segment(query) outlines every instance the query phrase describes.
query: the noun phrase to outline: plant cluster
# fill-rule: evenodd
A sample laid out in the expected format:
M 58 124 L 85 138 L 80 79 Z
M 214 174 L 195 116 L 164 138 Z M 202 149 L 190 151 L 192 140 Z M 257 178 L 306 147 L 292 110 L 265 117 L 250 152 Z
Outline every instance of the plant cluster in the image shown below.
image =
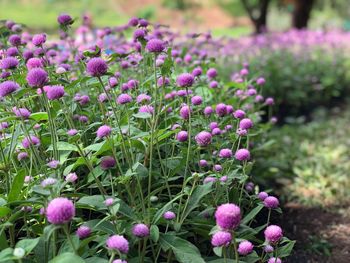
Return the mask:
M 272 211 L 280 212 L 279 200 L 271 194 L 260 191 L 250 174 L 255 154 L 263 147 L 264 135 L 274 121 L 262 123 L 260 115 L 274 103 L 272 98 L 264 99 L 260 94 L 266 79 L 243 77 L 241 82 L 231 83 L 223 80 L 215 62 L 198 43 L 188 50 L 193 37 L 187 37 L 187 45 L 175 41 L 176 35 L 165 28 L 150 25 L 146 19 L 132 18 L 127 25 L 114 28 L 92 29 L 87 16 L 76 34 L 72 34 L 71 25 L 75 22 L 68 14 L 62 14 L 57 19 L 60 29 L 60 40 L 49 40 L 44 33 L 33 35 L 22 31 L 21 26 L 8 20 L 1 29 L 1 79 L 0 84 L 1 110 L 0 171 L 1 176 L 0 195 L 0 262 L 180 262 L 184 263 L 193 262 L 258 262 L 279 263 L 290 254 L 294 243 L 284 236 L 281 227 L 269 224 Z M 126 38 L 124 33 L 133 30 L 132 39 Z M 201 43 L 211 42 L 211 37 L 200 38 Z

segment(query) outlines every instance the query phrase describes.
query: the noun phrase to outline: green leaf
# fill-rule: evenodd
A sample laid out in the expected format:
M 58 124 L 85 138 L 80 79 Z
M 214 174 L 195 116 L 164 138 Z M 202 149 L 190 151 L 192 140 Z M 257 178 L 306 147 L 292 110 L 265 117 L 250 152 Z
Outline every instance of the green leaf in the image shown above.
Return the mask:
M 25 174 L 25 170 L 20 170 L 16 175 L 13 181 L 10 192 L 9 192 L 7 201 L 10 202 L 18 200 L 22 197 L 21 196 L 20 194 L 24 183 Z
M 283 246 L 278 248 L 276 253 L 278 253 L 278 256 L 282 258 L 284 257 L 288 257 L 291 253 L 296 242 L 297 241 L 291 241 L 289 239 L 287 244 Z
M 30 115 L 30 119 L 32 119 L 38 122 L 41 121 L 48 120 L 48 113 L 46 112 L 35 112 L 37 113 L 33 113 Z
M 85 196 L 79 199 L 79 200 L 76 204 L 77 207 L 90 209 L 91 210 L 99 210 L 106 209 L 106 205 L 104 203 L 104 199 L 102 195 L 95 195 L 91 196 Z
M 30 253 L 36 246 L 38 243 L 40 239 L 40 237 L 33 239 L 23 239 L 19 241 L 16 245 L 16 248 L 23 248 L 26 252 L 26 254 Z
M 64 253 L 56 257 L 49 261 L 49 263 L 65 263 L 69 262 L 80 263 L 85 263 L 85 261 L 80 257 L 72 253 L 66 252 L 68 253 Z
M 264 206 L 261 204 L 259 204 L 259 205 L 249 212 L 243 219 L 241 223 L 243 224 L 247 224 L 262 210 Z
M 167 234 L 161 234 L 160 239 L 160 244 L 162 248 L 164 251 L 168 251 L 170 249 L 172 250 L 177 260 L 181 263 L 205 263 L 204 259 L 202 258 L 198 249 L 198 248 L 188 241 L 185 240 L 173 235 Z
M 0 218 L 4 217 L 10 213 L 11 211 L 12 210 L 7 207 L 0 207 Z
M 0 262 L 4 262 L 8 263 L 11 262 L 11 263 L 13 262 L 9 260 L 14 260 L 16 258 L 13 254 L 13 248 L 7 248 L 3 250 L 0 253 Z
M 180 195 L 179 195 L 164 205 L 161 209 L 157 211 L 153 218 L 153 224 L 155 224 L 159 221 L 163 214 L 171 208 L 173 203 L 177 200 L 183 196 L 183 194 L 182 194 Z
M 60 151 L 78 151 L 78 150 L 77 146 L 74 145 L 67 142 L 57 142 L 57 149 Z M 52 151 L 53 149 L 53 145 L 50 145 L 47 150 L 48 151 Z
M 236 263 L 236 261 L 232 259 L 217 259 L 209 261 L 206 263 Z M 241 261 L 239 262 L 241 263 Z
M 151 225 L 150 230 L 150 236 L 153 242 L 154 241 L 155 243 L 158 242 L 159 238 L 159 228 L 155 225 Z
M 147 119 L 152 117 L 152 114 L 145 112 L 140 112 L 132 115 L 136 118 L 144 119 Z
M 126 172 L 125 176 L 130 176 L 135 175 L 142 178 L 148 176 L 148 169 L 142 164 L 138 162 L 133 165 L 132 170 L 130 169 Z
M 88 263 L 108 263 L 108 260 L 102 258 L 96 257 L 93 257 L 85 259 L 85 262 Z

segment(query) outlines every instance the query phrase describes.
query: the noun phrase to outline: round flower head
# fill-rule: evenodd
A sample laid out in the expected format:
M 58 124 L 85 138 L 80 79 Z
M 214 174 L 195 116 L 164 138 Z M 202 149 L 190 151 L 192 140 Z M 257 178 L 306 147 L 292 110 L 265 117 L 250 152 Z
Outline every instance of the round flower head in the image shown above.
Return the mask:
M 89 60 L 87 64 L 87 70 L 88 74 L 94 77 L 98 77 L 103 75 L 107 73 L 108 67 L 107 63 L 101 58 L 97 57 L 94 57 Z
M 30 70 L 34 68 L 42 68 L 43 66 L 42 60 L 38 58 L 31 58 L 27 61 L 26 66 L 28 70 Z
M 107 207 L 113 205 L 114 201 L 114 199 L 112 198 L 107 198 L 104 202 Z
M 67 133 L 69 136 L 73 136 L 77 134 L 78 132 L 78 130 L 74 129 L 70 129 L 70 131 L 69 129 Z
M 193 105 L 201 105 L 203 101 L 202 97 L 200 96 L 195 96 L 191 98 L 191 101 Z
M 190 114 L 191 110 L 189 106 L 185 105 L 186 106 L 182 106 L 180 110 L 180 116 L 184 119 L 189 119 Z
M 33 45 L 38 46 L 39 46 L 43 45 L 46 41 L 46 34 L 37 34 L 33 36 L 32 41 Z
M 267 245 L 264 247 L 264 251 L 267 253 L 272 253 L 274 250 L 273 246 L 269 245 Z
M 128 23 L 129 26 L 136 27 L 139 23 L 139 19 L 135 17 L 134 17 L 130 19 Z
M 29 116 L 31 115 L 31 113 L 28 109 L 24 108 L 17 108 L 15 107 L 12 109 L 16 116 L 19 117 L 26 119 L 30 117 Z
M 206 108 L 205 106 L 204 113 L 206 116 L 210 116 L 213 112 L 213 110 L 211 106 L 207 106 Z
M 209 83 L 209 87 L 213 89 L 217 88 L 218 86 L 218 82 L 216 81 L 212 81 Z
M 41 183 L 41 186 L 45 188 L 50 187 L 56 184 L 57 182 L 58 181 L 54 178 L 49 177 L 49 178 L 44 179 Z
M 210 130 L 212 130 L 216 128 L 220 128 L 219 127 L 217 122 L 211 122 L 209 125 Z
M 271 225 L 267 227 L 264 232 L 265 238 L 265 239 L 271 243 L 275 243 L 279 241 L 283 236 L 283 234 L 282 230 L 279 226 L 275 225 Z
M 144 105 L 139 108 L 139 112 L 143 113 L 147 113 L 152 114 L 154 113 L 154 109 L 153 106 L 148 105 Z
M 121 105 L 124 104 L 130 103 L 132 101 L 132 97 L 128 94 L 122 93 L 124 94 L 120 94 L 117 99 L 117 103 Z
M 208 68 L 207 74 L 208 78 L 210 78 L 211 79 L 216 77 L 217 75 L 217 70 L 214 68 L 210 68 L 209 70 Z
M 144 102 L 150 102 L 151 98 L 149 95 L 145 94 L 141 94 L 139 95 L 138 95 L 136 100 L 138 104 L 139 103 L 140 104 Z
M 26 152 L 22 152 L 18 153 L 17 157 L 18 161 L 20 161 L 29 157 L 28 153 Z
M 276 197 L 272 196 L 269 196 L 264 199 L 264 206 L 271 209 L 277 208 L 279 205 L 279 201 Z
M 39 146 L 40 144 L 40 140 L 36 136 L 30 135 L 30 137 L 25 137 L 22 142 L 22 144 L 23 148 L 27 149 L 30 148 L 31 145 L 35 146 Z
M 267 105 L 273 105 L 274 103 L 274 99 L 270 97 L 268 98 L 266 98 L 265 103 Z
M 253 123 L 249 118 L 245 118 L 241 120 L 239 124 L 239 126 L 242 130 L 243 129 L 247 130 L 253 127 Z
M 19 55 L 19 51 L 18 51 L 17 47 L 11 47 L 7 49 L 6 52 L 7 56 L 12 57 L 18 56 Z
M 202 73 L 202 69 L 200 67 L 196 67 L 198 68 L 193 69 L 192 74 L 193 76 L 197 77 L 201 75 Z
M 248 241 L 243 241 L 239 244 L 238 251 L 239 254 L 244 256 L 250 254 L 253 250 L 254 247 L 252 243 Z
M 21 37 L 19 35 L 13 34 L 14 35 L 10 35 L 8 39 L 10 44 L 13 46 L 17 46 L 21 45 Z
M 106 125 L 102 125 L 104 126 L 99 127 L 97 131 L 97 136 L 98 138 L 102 138 L 106 137 L 110 135 L 112 130 L 110 126 Z
M 217 231 L 212 237 L 211 242 L 212 246 L 216 247 L 225 246 L 225 247 L 229 246 L 232 240 L 232 236 L 231 233 L 224 231 Z
M 65 13 L 61 14 L 57 17 L 57 22 L 61 25 L 65 26 L 70 25 L 74 22 L 71 16 L 67 14 L 63 14 Z
M 183 142 L 187 141 L 188 137 L 188 135 L 187 131 L 181 131 L 176 135 L 176 139 L 181 142 Z
M 48 79 L 48 75 L 46 71 L 40 68 L 32 68 L 27 74 L 26 79 L 29 86 L 34 87 L 42 87 L 47 83 Z
M 194 82 L 194 78 L 192 74 L 188 73 L 184 73 L 182 74 L 181 74 L 177 77 L 176 82 L 179 87 L 190 87 L 192 86 Z
M 265 80 L 263 77 L 261 77 L 256 80 L 257 85 L 264 85 L 266 81 Z
M 83 226 L 81 226 L 77 229 L 76 234 L 79 238 L 79 239 L 83 239 L 88 237 L 89 235 L 90 237 L 91 231 L 90 227 L 82 225 Z
M 229 203 L 225 203 L 227 204 L 223 204 L 218 207 L 215 213 L 215 217 L 217 225 L 221 227 L 223 229 L 232 229 L 236 228 L 239 224 L 241 219 L 241 214 L 240 209 L 237 205 Z
M 142 27 L 147 27 L 149 24 L 149 22 L 145 19 L 139 19 L 139 26 Z
M 214 167 L 214 171 L 218 172 L 222 171 L 222 166 L 218 164 L 214 165 L 213 169 Z
M 60 164 L 61 163 L 57 160 L 53 160 L 51 161 L 47 164 L 48 166 L 49 167 L 53 169 L 56 169 Z
M 222 176 L 220 179 L 220 181 L 224 183 L 225 182 L 228 180 L 228 176 Z
M 220 128 L 214 128 L 212 131 L 212 135 L 218 135 L 222 134 L 222 132 Z
M 120 253 L 127 254 L 129 250 L 129 242 L 123 236 L 119 235 L 113 235 L 107 239 L 106 244 L 108 249 L 115 250 L 119 251 Z
M 258 198 L 262 201 L 264 201 L 268 196 L 269 195 L 265 192 L 261 192 L 258 194 Z
M 25 176 L 24 182 L 26 183 L 30 183 L 31 182 L 33 178 L 30 176 Z
M 232 153 L 231 149 L 221 149 L 219 153 L 219 157 L 224 158 L 230 158 L 232 157 Z
M 77 174 L 74 172 L 72 173 L 68 173 L 70 174 L 66 175 L 65 180 L 67 182 L 74 183 L 78 178 Z
M 208 162 L 206 160 L 202 159 L 203 160 L 200 160 L 198 164 L 199 164 L 200 167 L 207 167 L 208 166 Z
M 171 83 L 170 82 L 169 78 L 165 78 L 161 77 L 159 79 L 158 77 L 157 84 L 159 86 L 167 86 Z
M 49 86 L 47 90 L 46 91 L 47 96 L 49 100 L 55 100 L 59 99 L 65 95 L 64 87 L 60 85 L 55 85 L 53 86 Z
M 216 108 L 216 114 L 221 117 L 227 114 L 226 107 L 226 105 L 222 103 L 221 103 L 217 105 Z
M 175 219 L 176 216 L 174 212 L 170 211 L 168 211 L 163 214 L 163 218 L 166 220 L 171 220 Z
M 136 29 L 133 34 L 134 39 L 141 39 L 145 38 L 146 34 L 146 31 L 143 29 Z
M 141 238 L 149 236 L 150 232 L 149 227 L 147 225 L 140 223 L 135 225 L 134 225 L 132 229 L 132 234 L 137 237 Z
M 241 119 L 245 117 L 245 112 L 242 110 L 236 110 L 233 114 L 234 117 L 238 119 Z
M 216 180 L 216 178 L 211 176 L 207 176 L 203 181 L 204 185 L 205 184 L 212 182 L 215 182 Z
M 12 57 L 6 57 L 8 58 L 1 59 L 0 62 L 0 69 L 5 69 L 3 70 L 9 69 L 13 69 L 17 67 L 19 63 L 17 59 L 18 58 Z
M 273 257 L 269 259 L 268 262 L 269 263 L 282 263 L 282 260 L 279 258 L 278 258 Z
M 16 82 L 12 81 L 5 81 L 0 84 L 0 97 L 4 97 L 12 93 L 18 89 L 19 89 L 19 85 Z
M 73 202 L 66 198 L 60 197 L 54 199 L 50 201 L 46 209 L 46 214 L 47 220 L 51 223 L 56 225 L 60 224 L 64 224 L 70 222 L 75 215 L 75 208 Z
M 240 149 L 238 150 L 237 150 L 235 154 L 235 158 L 240 161 L 242 161 L 249 160 L 250 158 L 250 154 L 249 150 L 245 149 Z
M 110 156 L 104 156 L 101 160 L 100 167 L 101 165 L 102 170 L 107 170 L 114 167 L 116 164 L 116 159 L 115 161 L 114 157 Z
M 114 259 L 112 263 L 127 263 L 127 261 L 125 260 L 120 259 L 116 259 L 115 261 Z
M 159 53 L 165 50 L 165 44 L 162 40 L 158 39 L 152 39 L 148 41 L 145 48 L 146 48 L 147 51 L 153 53 Z
M 205 131 L 203 131 L 199 133 L 195 136 L 195 139 L 198 145 L 204 147 L 209 145 L 209 143 L 210 145 L 212 140 L 212 136 L 209 132 Z

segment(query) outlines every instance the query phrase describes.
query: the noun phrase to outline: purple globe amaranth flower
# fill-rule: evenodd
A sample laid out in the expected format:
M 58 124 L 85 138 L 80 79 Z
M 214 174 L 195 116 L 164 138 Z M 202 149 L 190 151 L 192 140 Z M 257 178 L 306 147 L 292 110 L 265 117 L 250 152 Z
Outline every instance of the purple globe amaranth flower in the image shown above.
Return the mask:
M 18 46 L 22 44 L 21 39 L 22 38 L 18 35 L 15 34 L 11 35 L 10 35 L 8 39 L 9 43 L 13 46 Z
M 147 113 L 152 114 L 154 113 L 154 109 L 153 106 L 149 105 L 144 105 L 140 107 L 139 110 L 140 113 Z
M 35 146 L 39 146 L 40 145 L 40 141 L 39 138 L 33 135 L 28 136 L 30 137 L 26 137 L 22 140 L 22 144 L 23 148 L 27 149 L 30 148 L 31 145 Z
M 252 192 L 254 188 L 254 186 L 255 186 L 253 182 L 247 182 L 245 186 L 245 188 L 248 192 Z
M 91 58 L 87 63 L 87 71 L 89 75 L 95 77 L 99 77 L 106 74 L 108 69 L 108 65 L 107 64 L 103 59 L 98 57 L 93 57 L 95 58 Z
M 232 240 L 232 236 L 231 233 L 224 231 L 217 231 L 212 237 L 211 242 L 212 246 L 216 247 L 225 246 L 225 247 L 229 246 Z
M 219 157 L 224 158 L 230 158 L 232 157 L 232 153 L 231 149 L 221 149 L 219 153 Z
M 209 125 L 209 129 L 212 130 L 216 128 L 220 128 L 219 127 L 217 122 L 211 122 Z
M 135 17 L 133 17 L 129 20 L 128 24 L 129 26 L 136 27 L 139 23 L 139 19 Z
M 222 176 L 220 179 L 220 181 L 224 183 L 225 182 L 228 180 L 228 176 Z
M 193 76 L 197 77 L 201 75 L 202 75 L 202 68 L 198 67 L 197 67 L 193 69 L 192 74 Z
M 269 196 L 267 197 L 262 201 L 264 202 L 264 206 L 270 209 L 273 209 L 278 208 L 279 204 L 279 200 L 275 197 L 273 196 Z
M 60 14 L 57 18 L 57 21 L 60 25 L 65 26 L 67 26 L 73 24 L 73 22 L 74 22 L 72 18 L 69 14 L 63 13 L 64 14 Z
M 26 79 L 29 86 L 34 87 L 43 87 L 48 81 L 48 75 L 46 71 L 44 69 L 40 68 L 34 68 L 30 70 L 29 71 L 27 74 Z
M 19 52 L 17 48 L 18 47 L 11 47 L 7 49 L 6 52 L 7 56 L 12 57 L 19 56 Z
M 199 133 L 195 136 L 195 139 L 198 145 L 202 147 L 209 146 L 207 145 L 211 144 L 212 139 L 212 135 L 208 132 L 207 131 L 203 131 Z
M 50 187 L 56 184 L 57 183 L 57 179 L 50 177 L 45 179 L 41 182 L 41 186 L 44 188 Z
M 209 116 L 213 113 L 213 110 L 211 106 L 209 106 L 205 107 L 205 108 L 203 112 L 204 112 L 204 115 Z
M 136 39 L 144 39 L 146 35 L 146 31 L 143 29 L 139 29 L 141 28 L 137 29 L 136 29 L 133 34 L 133 38 Z
M 12 109 L 14 113 L 17 117 L 22 117 L 20 118 L 28 119 L 31 114 L 31 113 L 28 109 L 24 108 L 19 108 L 13 107 Z
M 138 95 L 136 100 L 138 104 L 139 103 L 140 104 L 144 102 L 149 102 L 151 101 L 151 97 L 149 95 L 145 94 L 142 94 Z
M 139 26 L 142 27 L 147 27 L 149 24 L 149 22 L 145 19 L 139 19 Z
M 76 234 L 79 238 L 79 239 L 83 239 L 88 237 L 89 235 L 90 237 L 91 232 L 92 232 L 90 227 L 83 225 L 81 226 L 77 229 Z
M 25 176 L 24 182 L 27 183 L 29 183 L 34 179 L 30 176 Z
M 269 259 L 267 263 L 282 263 L 282 260 L 279 258 L 277 258 L 273 257 Z
M 70 129 L 70 131 L 69 129 L 67 133 L 69 136 L 73 136 L 77 134 L 78 132 L 78 130 L 74 129 Z
M 190 87 L 192 86 L 194 82 L 194 78 L 192 74 L 188 73 L 183 73 L 181 74 L 177 77 L 176 82 L 179 87 Z
M 132 102 L 132 98 L 129 94 L 123 93 L 124 94 L 120 94 L 117 98 L 117 103 L 121 105 L 126 104 Z
M 270 97 L 268 97 L 267 99 L 266 97 L 265 104 L 268 105 L 273 105 L 274 103 L 274 99 Z
M 265 192 L 259 192 L 258 194 L 258 198 L 262 201 L 264 201 L 268 196 L 269 195 Z
M 17 67 L 19 63 L 18 59 L 14 57 L 6 57 L 8 58 L 4 58 L 0 60 L 0 69 L 5 69 L 3 70 L 9 69 L 13 69 Z
M 235 229 L 240 223 L 241 217 L 241 213 L 240 209 L 237 205 L 230 203 L 225 203 L 227 204 L 223 204 L 218 207 L 215 213 L 216 224 L 223 229 Z
M 239 126 L 242 130 L 243 129 L 247 130 L 253 127 L 253 123 L 249 118 L 245 118 L 241 120 L 240 119 Z
M 165 47 L 165 42 L 159 39 L 150 39 L 147 43 L 145 48 L 146 48 L 147 51 L 153 53 L 159 53 L 163 51 L 164 51 Z
M 106 125 L 102 125 L 104 126 L 99 127 L 97 131 L 97 136 L 98 138 L 102 138 L 106 137 L 110 135 L 112 130 L 110 126 Z
M 43 68 L 43 64 L 41 59 L 39 58 L 31 58 L 27 61 L 26 66 L 28 70 L 30 70 L 34 68 Z
M 180 115 L 182 118 L 187 120 L 188 118 L 189 120 L 191 110 L 189 106 L 185 105 L 186 106 L 182 106 L 180 109 Z
M 64 87 L 60 85 L 56 85 L 52 86 L 48 86 L 47 91 L 46 89 L 46 94 L 49 100 L 56 100 L 62 98 L 64 95 L 65 94 Z
M 232 114 L 233 112 L 234 111 L 233 106 L 229 105 L 226 105 L 226 113 L 228 114 Z
M 239 244 L 238 249 L 238 253 L 241 255 L 245 256 L 251 253 L 252 252 L 254 247 L 252 243 L 248 241 L 243 241 Z
M 208 177 L 204 178 L 203 183 L 206 184 L 211 182 L 215 182 L 217 179 L 216 178 L 211 176 L 206 176 Z
M 213 89 L 217 88 L 218 86 L 219 85 L 217 81 L 212 81 L 209 83 L 209 87 Z
M 74 205 L 72 201 L 66 198 L 62 197 L 58 197 L 49 202 L 49 203 L 46 209 L 46 214 L 47 220 L 51 223 L 56 225 L 63 224 L 70 222 L 75 215 L 75 209 Z
M 112 198 L 107 198 L 104 202 L 107 207 L 112 206 L 114 202 L 114 199 Z
M 216 114 L 221 117 L 227 114 L 226 107 L 227 106 L 223 103 L 219 103 L 221 104 L 217 104 L 216 109 Z
M 245 129 L 238 128 L 236 132 L 237 135 L 242 136 L 246 136 L 248 133 L 249 132 Z
M 110 237 L 109 237 L 106 242 L 107 248 L 113 250 L 118 250 L 120 253 L 127 254 L 129 250 L 129 243 L 127 239 L 126 239 L 121 235 L 114 235 Z
M 57 160 L 52 160 L 47 164 L 48 166 L 49 167 L 53 169 L 56 169 L 60 164 L 61 163 Z
M 264 247 L 264 251 L 267 253 L 272 253 L 274 250 L 273 246 L 269 245 L 267 245 Z
M 238 150 L 237 150 L 235 154 L 235 158 L 240 161 L 242 161 L 249 160 L 250 158 L 250 154 L 249 150 L 245 149 L 240 149 Z
M 243 110 L 237 109 L 239 110 L 236 110 L 233 114 L 234 117 L 238 119 L 241 119 L 245 117 L 245 112 Z
M 65 180 L 67 182 L 74 183 L 78 178 L 77 174 L 74 172 L 72 173 L 68 173 L 70 174 L 66 175 Z
M 114 259 L 112 263 L 128 263 L 126 260 L 118 259 L 115 260 Z
M 166 220 L 171 220 L 175 219 L 176 215 L 174 212 L 170 211 L 166 211 L 163 215 L 163 218 Z
M 29 157 L 28 153 L 26 152 L 22 152 L 18 153 L 17 157 L 18 161 L 20 161 Z
M 19 89 L 19 84 L 13 81 L 6 81 L 1 83 L 0 84 L 0 97 L 4 97 L 12 93 L 18 89 Z
M 167 86 L 171 83 L 170 82 L 169 78 L 167 78 L 159 77 L 157 81 L 157 85 L 160 86 Z
M 43 45 L 46 41 L 46 34 L 37 34 L 33 36 L 32 41 L 33 45 L 38 46 L 39 46 Z
M 111 168 L 115 167 L 116 163 L 116 159 L 115 161 L 114 157 L 110 156 L 105 156 L 103 157 L 102 157 L 100 165 L 102 169 L 103 170 L 107 170 Z
M 191 101 L 193 105 L 201 105 L 203 101 L 202 97 L 200 96 L 195 96 L 191 98 Z
M 184 142 L 188 140 L 188 135 L 187 131 L 181 131 L 176 135 L 176 139 L 181 142 Z
M 271 243 L 277 243 L 283 236 L 283 232 L 281 228 L 279 226 L 275 225 L 271 225 L 267 227 L 264 232 L 265 239 Z
M 149 236 L 150 232 L 150 230 L 148 226 L 144 224 L 140 223 L 139 224 L 135 224 L 132 229 L 132 234 L 137 237 L 141 238 Z
M 198 164 L 199 164 L 200 167 L 207 167 L 208 166 L 208 162 L 206 160 L 202 159 L 203 160 L 200 160 Z
M 263 85 L 264 85 L 266 81 L 265 80 L 263 77 L 259 77 L 256 81 L 257 85 L 260 85 L 258 86 Z
M 213 168 L 214 168 L 214 171 L 218 172 L 222 171 L 222 166 L 218 164 L 215 164 Z
M 207 70 L 207 74 L 206 72 L 208 78 L 212 79 L 216 77 L 217 75 L 217 70 L 215 68 L 211 68 Z

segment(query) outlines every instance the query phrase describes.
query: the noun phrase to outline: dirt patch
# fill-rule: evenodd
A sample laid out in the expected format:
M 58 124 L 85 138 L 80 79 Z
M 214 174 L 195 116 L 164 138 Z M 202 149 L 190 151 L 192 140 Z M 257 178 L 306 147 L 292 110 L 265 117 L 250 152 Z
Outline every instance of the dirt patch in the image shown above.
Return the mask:
M 292 255 L 286 262 L 291 263 L 350 263 L 350 225 L 349 206 L 341 210 L 336 208 L 337 212 L 333 212 L 328 209 L 306 207 L 295 203 L 289 203 L 285 205 L 283 216 L 277 220 L 282 225 L 286 235 L 290 238 L 297 241 L 295 249 Z

